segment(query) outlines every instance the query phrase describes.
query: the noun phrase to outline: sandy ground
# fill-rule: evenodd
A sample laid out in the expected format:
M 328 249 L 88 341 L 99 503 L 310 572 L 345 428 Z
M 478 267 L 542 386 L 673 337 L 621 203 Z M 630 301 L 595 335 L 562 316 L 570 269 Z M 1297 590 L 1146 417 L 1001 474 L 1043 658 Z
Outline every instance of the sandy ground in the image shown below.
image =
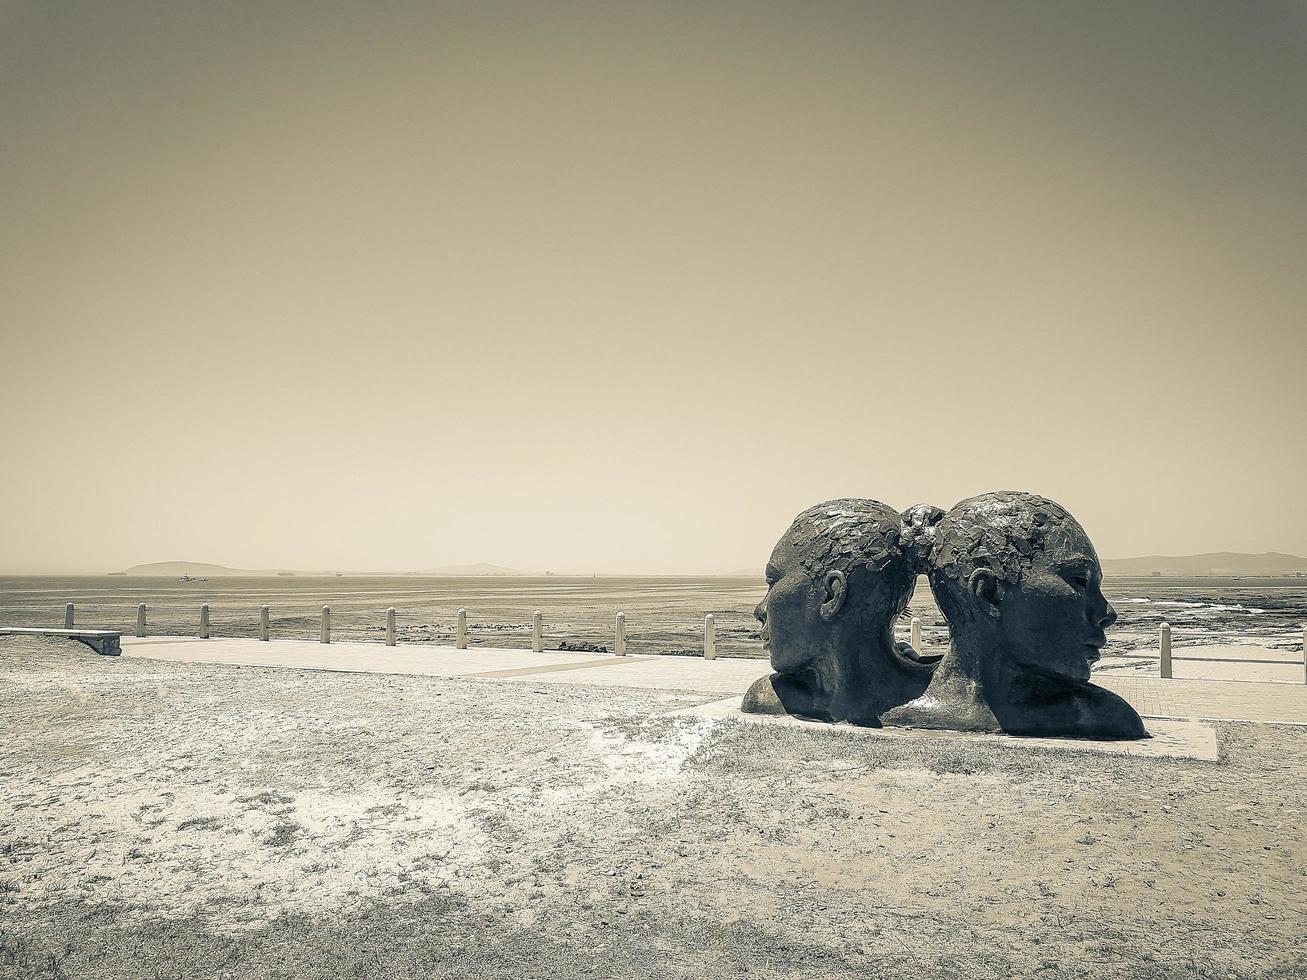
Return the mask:
M 717 694 L 192 665 L 97 657 L 77 643 L 0 639 L 0 716 L 6 736 L 0 756 L 0 977 L 342 977 L 740 977 L 1302 977 L 1307 968 L 1300 942 L 1307 933 L 1307 739 L 1301 729 L 1222 723 L 1220 763 L 997 749 L 980 743 L 861 738 L 664 715 Z

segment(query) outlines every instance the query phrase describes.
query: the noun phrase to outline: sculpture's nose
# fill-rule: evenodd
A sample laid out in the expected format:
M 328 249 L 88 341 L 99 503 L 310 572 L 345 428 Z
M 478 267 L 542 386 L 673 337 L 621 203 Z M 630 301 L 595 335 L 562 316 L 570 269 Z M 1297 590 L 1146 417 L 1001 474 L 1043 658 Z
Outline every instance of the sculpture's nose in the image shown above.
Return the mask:
M 1101 629 L 1105 630 L 1111 627 L 1118 620 L 1118 614 L 1108 601 L 1104 598 L 1103 603 L 1103 613 L 1097 618 L 1096 623 Z
M 764 602 L 760 601 L 756 606 L 753 613 L 755 617 L 760 623 L 765 624 L 766 620 L 766 612 Z

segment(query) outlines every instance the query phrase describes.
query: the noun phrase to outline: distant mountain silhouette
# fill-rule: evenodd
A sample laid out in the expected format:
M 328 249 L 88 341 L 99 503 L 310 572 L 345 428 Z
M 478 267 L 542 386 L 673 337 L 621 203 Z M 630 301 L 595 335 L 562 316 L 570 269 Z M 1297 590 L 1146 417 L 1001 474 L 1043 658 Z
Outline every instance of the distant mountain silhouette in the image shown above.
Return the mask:
M 1154 573 L 1179 576 L 1280 575 L 1307 574 L 1307 558 L 1276 552 L 1257 554 L 1220 552 L 1183 556 L 1153 556 L 1101 560 L 1105 573 L 1115 575 L 1150 575 Z M 325 576 L 335 573 L 276 569 L 239 569 L 208 563 L 184 561 L 170 561 L 134 565 L 118 575 L 176 577 L 187 575 L 198 578 L 271 576 L 290 574 L 306 576 Z M 406 574 L 459 577 L 492 576 L 533 576 L 539 574 L 487 563 L 472 563 L 423 569 Z M 756 570 L 739 570 L 719 574 L 731 577 L 762 578 L 761 572 Z
M 125 570 L 123 574 L 143 576 L 174 576 L 189 575 L 193 577 L 273 576 L 284 570 L 271 569 L 255 570 L 230 568 L 216 564 L 185 561 L 169 561 L 135 565 Z
M 1257 554 L 1220 552 L 1183 556 L 1153 556 L 1119 559 L 1102 559 L 1102 566 L 1106 573 L 1120 575 L 1150 575 L 1156 572 L 1163 575 L 1198 576 L 1259 575 L 1270 576 L 1292 574 L 1299 572 L 1307 573 L 1307 558 L 1276 552 Z
M 311 571 L 284 569 L 238 569 L 210 563 L 183 561 L 168 561 L 134 565 L 120 574 L 135 576 L 150 576 L 169 577 L 187 575 L 198 578 L 225 577 L 257 577 L 285 575 L 297 575 L 309 577 L 336 575 L 335 571 Z M 531 574 L 500 566 L 484 563 L 472 564 L 425 569 L 406 574 L 460 576 L 487 576 L 491 575 L 520 576 Z M 349 575 L 388 573 L 362 573 L 345 571 Z

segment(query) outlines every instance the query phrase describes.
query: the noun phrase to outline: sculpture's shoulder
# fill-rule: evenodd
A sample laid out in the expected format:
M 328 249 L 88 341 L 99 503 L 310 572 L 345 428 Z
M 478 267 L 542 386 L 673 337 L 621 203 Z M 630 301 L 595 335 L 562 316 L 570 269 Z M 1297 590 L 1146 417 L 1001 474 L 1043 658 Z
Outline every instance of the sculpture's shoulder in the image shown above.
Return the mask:
M 1077 716 L 1080 737 L 1104 739 L 1140 739 L 1150 737 L 1137 711 L 1126 701 L 1114 692 L 1092 684 L 1087 684 L 1076 690 Z
M 954 676 L 939 673 L 927 687 L 924 693 L 913 700 L 884 712 L 879 720 L 885 726 L 984 732 L 996 732 L 1001 730 L 992 710 L 979 696 L 974 685 Z
M 753 683 L 746 692 L 741 703 L 741 710 L 747 713 L 782 715 L 788 713 L 776 689 L 776 682 L 780 680 L 780 675 L 774 673 L 760 678 Z
M 1005 733 L 1024 736 L 1105 740 L 1126 740 L 1147 738 L 1148 734 L 1137 712 L 1126 701 L 1107 689 L 1084 683 L 1064 689 L 1056 695 L 1038 701 L 1013 703 L 997 713 Z

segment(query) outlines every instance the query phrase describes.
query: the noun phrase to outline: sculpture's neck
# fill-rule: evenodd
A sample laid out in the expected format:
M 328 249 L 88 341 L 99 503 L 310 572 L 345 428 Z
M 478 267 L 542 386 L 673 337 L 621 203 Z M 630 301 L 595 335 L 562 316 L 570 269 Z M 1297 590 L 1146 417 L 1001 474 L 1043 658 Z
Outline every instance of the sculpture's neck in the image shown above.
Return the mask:
M 879 715 L 889 708 L 918 695 L 925 682 L 916 678 L 916 689 L 912 687 L 914 679 L 903 672 L 894 646 L 891 627 L 868 638 L 866 634 L 854 631 L 847 636 L 836 634 L 827 645 L 825 654 L 811 663 L 810 673 L 814 703 L 828 705 L 832 716 L 842 719 L 866 718 Z
M 1006 702 L 1019 702 L 1048 693 L 1045 688 L 1058 685 L 1019 667 L 999 635 L 993 630 L 957 630 L 951 639 L 949 652 L 939 666 L 933 684 L 937 687 L 967 687 L 976 703 L 988 705 L 997 697 Z

